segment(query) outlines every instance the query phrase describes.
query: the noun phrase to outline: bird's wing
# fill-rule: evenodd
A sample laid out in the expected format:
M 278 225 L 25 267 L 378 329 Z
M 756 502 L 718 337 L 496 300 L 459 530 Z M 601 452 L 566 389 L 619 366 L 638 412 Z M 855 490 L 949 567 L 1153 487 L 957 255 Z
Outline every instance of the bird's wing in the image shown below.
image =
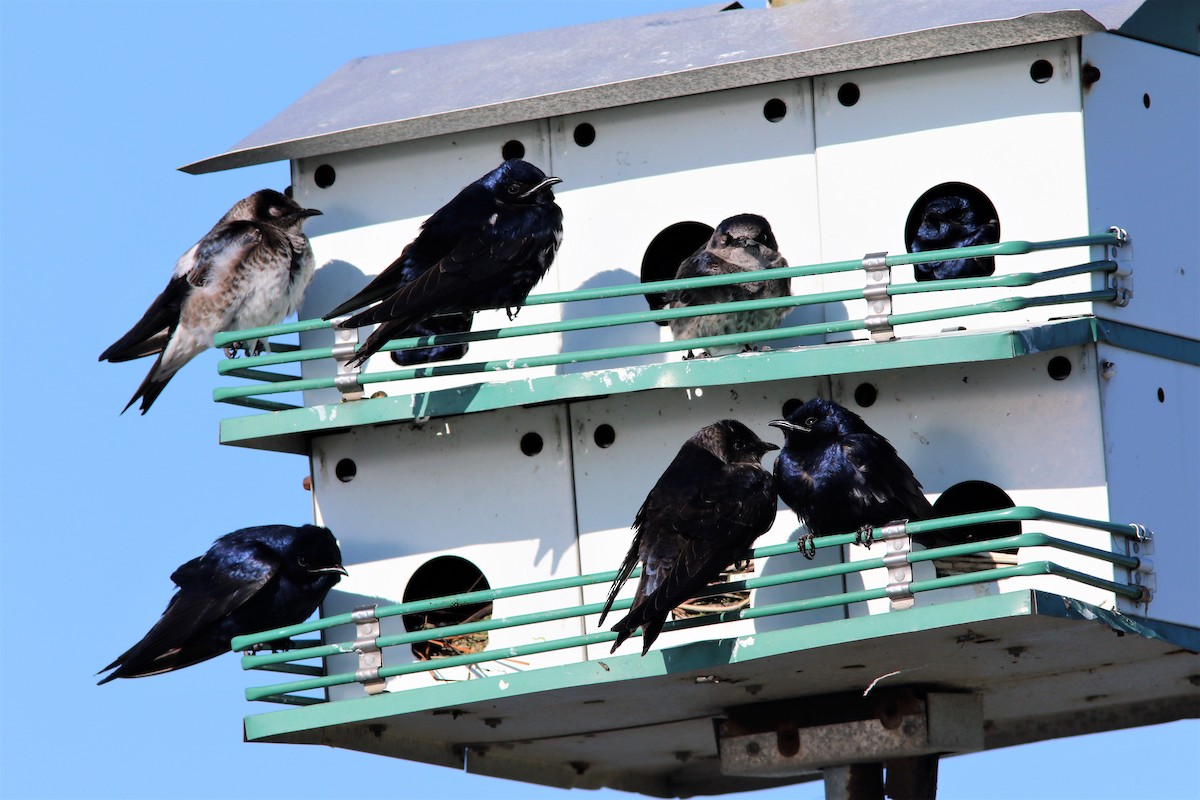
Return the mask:
M 234 268 L 261 240 L 261 233 L 252 222 L 232 222 L 217 226 L 181 257 L 167 286 L 155 299 L 139 321 L 125 334 L 99 356 L 99 360 L 117 363 L 159 353 L 164 350 L 180 320 L 181 309 L 194 288 L 204 286 L 219 272 Z
M 173 276 L 166 287 L 155 299 L 139 321 L 127 332 L 100 355 L 98 360 L 116 363 L 127 361 L 162 352 L 179 321 L 181 306 L 191 289 L 185 277 Z
M 715 578 L 772 525 L 776 514 L 777 505 L 771 474 L 760 468 L 744 465 L 728 465 L 716 481 L 707 481 L 668 523 L 671 530 L 658 532 L 659 550 L 643 548 L 643 573 L 631 611 L 613 630 L 620 628 L 621 640 L 644 625 L 643 654 L 657 636 L 671 610 L 694 595 Z
M 681 263 L 675 275 L 676 280 L 722 274 L 733 271 L 725 260 L 702 248 Z M 689 306 L 700 305 L 716 301 L 711 299 L 714 289 L 726 290 L 727 286 L 695 289 L 679 290 L 666 293 L 665 297 L 668 305 L 678 305 Z
M 170 629 L 169 638 L 184 641 L 196 631 L 235 610 L 256 595 L 278 572 L 278 564 L 272 553 L 260 542 L 244 542 L 227 547 L 217 560 L 207 556 L 188 561 L 170 576 L 179 588 L 155 628 L 167 623 Z
M 450 252 L 429 269 L 411 281 L 400 286 L 381 303 L 350 318 L 342 326 L 351 327 L 394 321 L 402 323 L 405 327 L 442 311 L 475 311 L 472 293 L 478 287 L 496 284 L 508 277 L 514 264 L 524 263 L 545 246 L 540 237 L 499 235 L 494 228 L 489 227 L 461 239 Z
M 635 528 L 636 531 L 630 548 L 609 591 L 605 604 L 601 612 L 598 625 L 602 626 L 620 590 L 640 561 L 640 552 L 642 536 L 640 531 Z
M 486 208 L 493 201 L 473 183 L 426 220 L 417 236 L 404 248 L 399 257 L 375 277 L 360 291 L 324 316 L 328 320 L 351 312 L 386 298 L 403 285 L 414 280 L 450 254 L 459 240 L 472 234 L 474 226 L 464 225 L 465 220 L 487 218 Z
M 911 470 L 889 443 L 877 435 L 852 434 L 845 437 L 843 449 L 848 461 L 854 465 L 856 472 L 856 482 L 851 491 L 861 501 L 877 504 L 890 519 L 906 518 L 912 520 L 926 519 L 932 515 L 932 506 L 924 496 L 921 485 Z
M 190 263 L 177 265 L 176 274 L 184 276 L 189 284 L 195 287 L 205 286 L 219 275 L 237 268 L 250 252 L 262 241 L 263 233 L 257 222 L 239 220 L 219 225 L 203 237 L 190 252 L 192 256 Z

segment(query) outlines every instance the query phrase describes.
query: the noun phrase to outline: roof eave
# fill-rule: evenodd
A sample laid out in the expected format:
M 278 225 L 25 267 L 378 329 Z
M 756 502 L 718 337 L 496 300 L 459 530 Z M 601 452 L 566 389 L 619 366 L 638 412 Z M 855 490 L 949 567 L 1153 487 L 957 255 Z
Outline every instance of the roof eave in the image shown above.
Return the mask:
M 1065 10 L 1025 15 L 1016 18 L 965 23 L 843 43 L 820 48 L 706 66 L 550 94 L 529 97 L 431 115 L 374 124 L 230 151 L 180 167 L 183 172 L 198 174 L 321 155 L 563 115 L 852 70 L 1077 37 L 1107 29 L 1083 10 Z

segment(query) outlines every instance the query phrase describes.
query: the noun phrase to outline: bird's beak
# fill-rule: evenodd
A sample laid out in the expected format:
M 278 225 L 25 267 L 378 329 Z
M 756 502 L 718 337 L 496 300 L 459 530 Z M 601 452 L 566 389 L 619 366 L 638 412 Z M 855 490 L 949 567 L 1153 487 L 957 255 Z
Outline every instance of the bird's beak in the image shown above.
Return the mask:
M 302 217 L 308 217 L 320 215 L 323 215 L 323 212 L 317 209 L 302 209 L 297 212 L 297 216 Z
M 785 431 L 799 431 L 807 433 L 812 431 L 811 429 L 784 419 L 770 421 L 767 425 L 779 428 Z
M 308 570 L 313 573 L 337 573 L 348 577 L 348 572 L 341 564 L 319 568 Z
M 525 198 L 534 195 L 544 188 L 546 188 L 555 184 L 563 182 L 561 178 L 551 176 L 519 195 L 520 198 Z
M 772 443 L 766 442 L 762 442 L 761 447 L 762 453 L 764 454 L 767 452 L 780 449 L 779 446 Z

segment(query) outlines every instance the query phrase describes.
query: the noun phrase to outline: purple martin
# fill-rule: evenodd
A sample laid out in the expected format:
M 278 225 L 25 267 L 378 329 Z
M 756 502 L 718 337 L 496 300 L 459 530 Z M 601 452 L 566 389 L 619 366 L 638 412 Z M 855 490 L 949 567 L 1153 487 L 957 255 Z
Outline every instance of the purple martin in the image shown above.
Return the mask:
M 983 203 L 964 194 L 949 193 L 934 196 L 926 202 L 920 212 L 920 223 L 908 242 L 908 250 L 912 253 L 997 243 L 999 234 L 998 224 L 993 211 L 983 208 Z M 958 259 L 914 265 L 915 279 L 921 281 L 990 276 L 995 272 L 994 257 Z
M 512 320 L 535 284 L 544 276 L 553 261 L 562 238 L 562 213 L 550 188 L 561 180 L 520 159 L 511 159 L 469 185 L 424 222 L 418 237 L 405 247 L 400 256 L 360 292 L 324 316 L 328 320 L 381 301 L 338 324 L 344 328 L 380 324 L 349 363 L 359 366 L 391 339 L 417 335 L 464 332 L 470 329 L 474 311 L 504 307 Z M 467 350 L 464 344 L 409 351 L 396 359 L 398 363 L 409 364 L 461 358 Z
M 675 277 L 679 279 L 748 272 L 789 266 L 781 255 L 768 220 L 755 214 L 739 214 L 726 219 L 717 226 L 708 242 L 680 264 Z M 754 331 L 776 327 L 791 309 L 773 308 L 750 312 L 716 314 L 671 320 L 669 324 L 676 340 Z M 677 308 L 715 303 L 783 297 L 791 295 L 788 279 L 765 279 L 758 281 L 671 292 L 664 296 L 668 307 Z M 724 346 L 701 352 L 702 356 L 757 350 L 756 346 L 750 344 L 743 346 Z M 687 359 L 694 356 L 689 349 Z
M 116 678 L 136 678 L 172 671 L 204 661 L 229 651 L 231 638 L 303 622 L 319 606 L 330 589 L 346 574 L 337 542 L 328 529 L 311 525 L 300 526 L 273 525 L 241 529 L 219 538 L 205 554 L 182 565 L 170 577 L 178 588 L 160 619 L 140 641 L 100 671 L 115 670 L 97 683 L 103 684 Z
M 774 465 L 775 482 L 780 498 L 795 511 L 801 523 L 807 526 L 808 533 L 802 543 L 805 554 L 812 558 L 812 537 L 856 531 L 856 540 L 870 546 L 869 529 L 902 520 L 914 521 L 934 517 L 933 508 L 923 494 L 921 485 L 888 440 L 868 426 L 862 418 L 835 402 L 814 397 L 800 406 L 786 418 L 769 422 L 783 431 L 786 440 Z
M 141 413 L 145 414 L 174 374 L 196 355 L 211 346 L 215 333 L 277 324 L 298 309 L 314 272 L 313 252 L 301 226 L 308 217 L 323 213 L 315 209 L 304 209 L 280 192 L 263 189 L 239 201 L 204 236 L 178 259 L 170 281 L 135 326 L 102 353 L 98 360 L 118 363 L 157 354 L 154 365 L 122 413 L 141 397 Z M 225 349 L 231 358 L 240 345 L 246 354 L 263 352 L 264 342 L 255 340 Z
M 643 567 L 632 606 L 627 615 L 611 629 L 619 634 L 612 648 L 613 653 L 640 625 L 643 629 L 642 655 L 648 651 L 674 608 L 697 593 L 750 548 L 754 540 L 770 528 L 776 516 L 777 502 L 772 476 L 760 463 L 763 454 L 779 447 L 763 441 L 739 420 L 725 419 L 703 428 L 687 440 L 650 492 L 634 518 L 632 544 L 612 586 L 600 618 L 601 626 L 622 586 L 640 561 Z

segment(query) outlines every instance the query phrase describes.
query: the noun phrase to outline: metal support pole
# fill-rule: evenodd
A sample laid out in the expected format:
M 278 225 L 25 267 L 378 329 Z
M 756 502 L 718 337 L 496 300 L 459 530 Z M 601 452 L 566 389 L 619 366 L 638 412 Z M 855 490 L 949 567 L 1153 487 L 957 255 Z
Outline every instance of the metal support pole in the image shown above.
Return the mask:
M 825 800 L 884 800 L 884 786 L 883 763 L 859 763 L 855 764 L 822 768 L 825 790 Z
M 890 761 L 886 762 L 886 779 L 885 790 L 889 800 L 935 800 L 937 787 L 938 758 L 936 754 Z

